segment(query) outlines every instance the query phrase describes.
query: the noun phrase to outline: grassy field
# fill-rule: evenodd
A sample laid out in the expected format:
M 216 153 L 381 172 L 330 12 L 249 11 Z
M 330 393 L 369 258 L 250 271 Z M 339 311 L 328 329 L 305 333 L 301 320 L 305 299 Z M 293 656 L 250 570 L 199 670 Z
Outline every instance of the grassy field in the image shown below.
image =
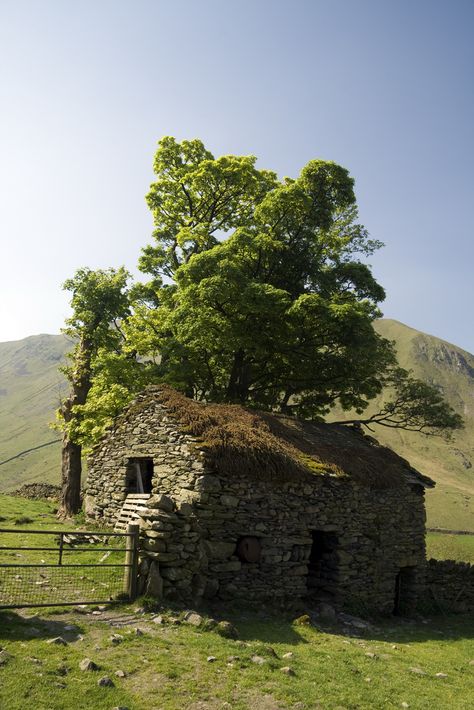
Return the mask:
M 59 614 L 22 617 L 17 614 L 0 612 L 0 643 L 4 660 L 0 668 L 0 707 L 10 710 L 22 710 L 26 707 L 59 709 L 110 710 L 116 706 L 136 710 L 280 710 L 349 710 L 410 707 L 414 709 L 431 708 L 471 709 L 474 695 L 474 620 L 470 617 L 442 617 L 416 623 L 388 620 L 356 633 L 341 624 L 333 627 L 321 625 L 299 626 L 283 614 L 235 611 L 226 617 L 238 627 L 239 639 L 234 641 L 180 622 L 176 614 L 161 610 L 166 623 L 154 624 L 151 614 L 134 614 L 132 609 L 109 610 L 97 615 Z M 98 671 L 81 671 L 78 664 L 88 657 L 100 667 Z M 67 645 L 48 644 L 48 638 L 63 637 Z M 109 677 L 114 686 L 99 687 L 98 680 Z
M 238 640 L 223 638 L 216 633 L 183 622 L 183 611 L 160 608 L 161 624 L 153 622 L 157 612 L 142 612 L 140 599 L 136 604 L 107 607 L 11 611 L 0 611 L 0 709 L 17 710 L 32 707 L 42 710 L 112 710 L 115 706 L 135 710 L 354 710 L 394 708 L 469 710 L 474 696 L 474 617 L 470 616 L 429 617 L 412 621 L 394 618 L 376 620 L 363 629 L 341 622 L 330 626 L 313 617 L 312 625 L 299 625 L 288 612 L 231 608 L 206 611 L 217 619 L 229 619 L 238 630 Z M 81 519 L 63 525 L 55 519 L 54 504 L 0 496 L 1 527 L 28 529 L 71 529 L 80 527 Z M 429 534 L 429 553 L 462 559 L 472 553 L 472 537 Z M 79 663 L 89 657 L 99 668 L 94 671 L 80 670 Z M 18 544 L 28 547 L 34 534 L 22 533 Z M 113 685 L 100 687 L 97 682 L 107 676 Z M 67 643 L 59 645 L 47 641 L 59 636 Z
M 468 562 L 474 565 L 474 535 L 457 535 L 434 533 L 428 533 L 426 538 L 427 548 L 427 558 L 431 557 L 442 560 L 449 559 Z
M 22 451 L 60 438 L 57 431 L 51 431 L 50 424 L 54 419 L 55 412 L 66 389 L 64 376 L 58 371 L 59 366 L 65 363 L 65 355 L 72 347 L 70 340 L 62 335 L 36 335 L 17 341 L 0 343 L 0 461 L 4 461 Z M 0 469 L 0 491 L 13 490 L 25 482 L 46 481 L 58 483 L 60 472 L 60 444 L 55 444 L 22 456 L 2 465 Z

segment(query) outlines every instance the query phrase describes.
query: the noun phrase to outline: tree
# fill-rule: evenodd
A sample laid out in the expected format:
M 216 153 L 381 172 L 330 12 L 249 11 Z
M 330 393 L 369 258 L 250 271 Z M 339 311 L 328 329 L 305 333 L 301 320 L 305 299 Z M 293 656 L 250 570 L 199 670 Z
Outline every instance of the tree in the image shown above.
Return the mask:
M 384 386 L 389 396 L 373 414 L 364 418 L 348 419 L 332 423 L 347 424 L 360 424 L 371 430 L 373 425 L 402 429 L 407 431 L 420 432 L 426 435 L 442 435 L 449 439 L 453 431 L 463 427 L 463 418 L 455 412 L 445 400 L 437 388 L 416 378 L 408 371 L 398 366 L 388 371 L 384 378 Z
M 381 243 L 370 240 L 365 229 L 358 222 L 352 179 L 345 169 L 329 161 L 313 160 L 303 169 L 299 178 L 279 181 L 272 172 L 256 170 L 254 157 L 225 156 L 216 160 L 199 140 L 180 143 L 169 137 L 160 142 L 155 161 L 156 180 L 147 198 L 155 220 L 154 244 L 146 246 L 139 266 L 153 277 L 140 293 L 126 327 L 128 341 L 140 354 L 161 353 L 161 376 L 194 397 L 215 401 L 237 402 L 268 409 L 286 409 L 305 416 L 322 416 L 336 399 L 346 407 L 361 407 L 380 391 L 380 373 L 396 361 L 392 347 L 371 327 L 384 293 L 367 266 L 356 257 L 370 255 Z
M 120 344 L 123 338 L 119 322 L 129 314 L 128 294 L 126 290 L 128 274 L 124 268 L 93 271 L 87 268 L 80 268 L 73 277 L 64 283 L 64 289 L 72 293 L 71 305 L 74 313 L 66 320 L 67 327 L 62 331 L 74 339 L 76 345 L 70 356 L 70 364 L 63 370 L 70 384 L 70 393 L 63 401 L 58 412 L 59 425 L 63 432 L 62 449 L 62 490 L 60 515 L 69 516 L 80 510 L 80 489 L 82 468 L 81 461 L 82 447 L 78 439 L 80 423 L 80 408 L 84 406 L 93 382 L 94 359 L 101 350 L 111 352 L 120 350 Z
M 380 246 L 358 222 L 353 180 L 344 168 L 330 161 L 311 160 L 296 179 L 278 180 L 274 172 L 257 169 L 255 156 L 225 156 L 215 159 L 200 140 L 178 142 L 169 136 L 160 141 L 154 163 L 156 179 L 146 197 L 154 219 L 153 243 L 144 248 L 138 266 L 150 277 L 149 282 L 135 285 L 128 293 L 131 309 L 121 324 L 122 341 L 117 353 L 103 342 L 91 361 L 92 373 L 87 401 L 73 406 L 75 443 L 94 443 L 111 419 L 147 381 L 169 382 L 192 398 L 217 402 L 235 402 L 266 410 L 288 412 L 307 418 L 322 419 L 336 403 L 361 415 L 371 400 L 387 386 L 399 393 L 382 417 L 371 417 L 367 424 L 385 421 L 387 425 L 418 426 L 421 431 L 458 428 L 460 421 L 446 403 L 437 401 L 439 395 L 398 368 L 393 343 L 379 336 L 372 326 L 385 295 L 364 260 Z

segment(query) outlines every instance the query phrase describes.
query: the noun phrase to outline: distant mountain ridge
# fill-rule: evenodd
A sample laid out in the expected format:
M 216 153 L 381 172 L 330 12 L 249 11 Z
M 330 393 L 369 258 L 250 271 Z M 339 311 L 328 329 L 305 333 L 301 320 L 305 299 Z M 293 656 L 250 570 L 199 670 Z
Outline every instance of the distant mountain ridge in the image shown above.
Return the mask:
M 439 387 L 453 407 L 465 418 L 466 428 L 451 441 L 380 427 L 374 427 L 374 436 L 382 443 L 389 446 L 411 462 L 414 467 L 438 482 L 436 488 L 427 494 L 428 521 L 430 526 L 474 530 L 474 356 L 452 344 L 409 327 L 395 320 L 383 319 L 376 323 L 377 330 L 386 338 L 395 341 L 400 363 L 403 367 L 413 370 L 416 376 Z M 0 343 L 0 462 L 25 450 L 53 440 L 58 436 L 49 426 L 62 395 L 67 390 L 64 378 L 58 371 L 59 365 L 64 362 L 66 353 L 72 349 L 72 343 L 65 335 L 39 335 L 12 342 Z M 58 484 L 60 477 L 60 450 L 59 443 L 36 450 L 0 466 L 0 491 L 12 490 L 27 482 L 45 481 Z

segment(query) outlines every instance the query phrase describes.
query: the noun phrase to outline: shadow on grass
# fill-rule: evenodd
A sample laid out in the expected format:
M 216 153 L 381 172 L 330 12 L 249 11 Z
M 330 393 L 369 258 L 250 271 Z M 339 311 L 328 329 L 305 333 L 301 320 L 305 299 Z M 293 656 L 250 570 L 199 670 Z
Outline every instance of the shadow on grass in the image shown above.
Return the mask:
M 290 645 L 308 644 L 308 642 L 300 632 L 300 627 L 291 623 L 291 620 L 272 618 L 271 617 L 266 620 L 257 618 L 243 620 L 238 618 L 227 617 L 235 624 L 239 632 L 239 639 L 248 642 L 258 641 L 267 644 L 271 644 L 280 643 Z
M 31 616 L 26 618 L 16 612 L 7 610 L 0 610 L 0 640 L 21 641 L 25 641 L 35 639 L 48 639 L 58 637 L 62 637 L 67 642 L 79 640 L 82 629 L 75 623 L 68 621 L 43 618 L 38 615 Z
M 422 618 L 412 619 L 396 616 L 383 617 L 367 621 L 365 628 L 343 623 L 340 619 L 333 623 L 322 621 L 315 613 L 308 611 L 312 621 L 310 626 L 302 627 L 294 623 L 299 614 L 282 613 L 271 609 L 266 613 L 237 609 L 227 612 L 223 608 L 213 616 L 231 621 L 239 629 L 239 639 L 246 641 L 261 641 L 266 643 L 304 644 L 309 642 L 301 632 L 304 629 L 351 638 L 358 638 L 362 640 L 385 641 L 396 643 L 421 643 L 434 640 L 449 641 L 474 638 L 474 616 L 470 614 L 431 615 Z
M 333 624 L 325 623 L 313 617 L 313 629 L 327 634 L 360 639 L 364 641 L 384 641 L 392 643 L 411 644 L 433 641 L 447 641 L 466 640 L 474 638 L 474 619 L 472 614 L 453 614 L 442 616 L 435 615 L 422 619 L 412 619 L 395 616 L 375 619 L 366 622 L 366 628 L 359 628 L 352 625 L 343 623 L 339 620 Z
M 472 614 L 450 614 L 448 615 L 433 615 L 420 620 L 415 620 L 396 617 L 389 619 L 383 619 L 380 623 L 374 622 L 375 630 L 368 630 L 364 637 L 379 640 L 385 639 L 396 642 L 405 643 L 420 643 L 433 640 L 448 641 L 467 639 L 474 639 L 474 618 Z

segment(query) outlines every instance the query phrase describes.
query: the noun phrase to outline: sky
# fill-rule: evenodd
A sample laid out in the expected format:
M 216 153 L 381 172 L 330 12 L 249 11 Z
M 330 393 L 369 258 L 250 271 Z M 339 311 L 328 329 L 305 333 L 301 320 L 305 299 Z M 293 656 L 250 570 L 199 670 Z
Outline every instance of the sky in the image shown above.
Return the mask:
M 294 177 L 312 157 L 337 161 L 354 176 L 361 221 L 386 246 L 370 258 L 374 273 L 387 292 L 383 314 L 458 345 L 473 353 L 474 252 L 471 213 L 473 204 L 474 48 L 474 1 L 468 0 L 155 0 L 0 0 L 0 342 L 40 333 L 58 333 L 69 312 L 67 294 L 60 285 L 80 267 L 101 268 L 124 265 L 134 273 L 141 248 L 151 242 L 152 220 L 144 198 L 153 179 L 152 160 L 159 137 L 201 138 L 214 154 L 255 154 L 260 166 Z

